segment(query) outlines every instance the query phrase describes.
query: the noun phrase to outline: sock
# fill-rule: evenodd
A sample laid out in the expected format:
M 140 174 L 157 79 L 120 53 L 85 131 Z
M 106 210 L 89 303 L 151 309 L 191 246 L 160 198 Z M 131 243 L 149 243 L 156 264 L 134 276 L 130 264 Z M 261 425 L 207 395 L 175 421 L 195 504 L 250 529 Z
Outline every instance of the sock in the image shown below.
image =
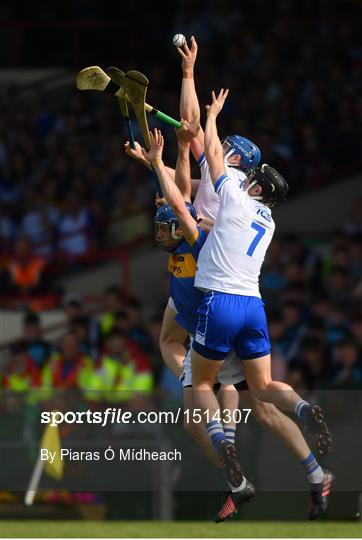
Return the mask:
M 230 488 L 231 491 L 235 493 L 236 492 L 242 491 L 246 486 L 246 482 L 247 482 L 245 477 L 244 477 L 240 486 L 236 487 L 234 486 L 228 482 L 228 484 Z
M 297 417 L 303 421 L 305 420 L 305 416 L 308 411 L 310 407 L 310 404 L 307 402 L 303 400 L 302 400 L 296 404 L 295 409 L 295 413 L 297 416 Z
M 211 441 L 213 445 L 214 449 L 216 453 L 219 453 L 220 447 L 221 442 L 225 440 L 225 436 L 223 428 L 221 423 L 215 420 L 211 421 L 206 424 L 206 430 Z
M 236 427 L 232 427 L 227 424 L 224 424 L 223 427 L 224 432 L 226 440 L 234 444 L 235 442 Z
M 301 464 L 305 469 L 307 476 L 309 482 L 314 484 L 321 483 L 324 479 L 324 472 L 318 463 L 314 455 L 311 453 L 303 460 L 301 460 Z

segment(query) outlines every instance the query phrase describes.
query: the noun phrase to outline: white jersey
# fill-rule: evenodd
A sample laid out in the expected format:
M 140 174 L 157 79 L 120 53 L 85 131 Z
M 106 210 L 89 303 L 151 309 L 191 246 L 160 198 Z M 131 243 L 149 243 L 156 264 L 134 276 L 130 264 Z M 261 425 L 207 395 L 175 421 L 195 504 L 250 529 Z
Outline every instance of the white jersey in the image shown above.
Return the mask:
M 198 216 L 201 216 L 209 218 L 215 221 L 218 213 L 220 202 L 219 197 L 215 191 L 210 175 L 208 164 L 204 152 L 200 157 L 197 163 L 200 166 L 201 178 L 196 196 L 193 202 L 193 204 Z M 246 176 L 240 169 L 227 166 L 226 170 L 229 177 L 241 181 L 245 181 Z
M 274 232 L 275 226 L 270 209 L 260 202 L 250 197 L 247 192 L 243 191 L 241 182 L 224 174 L 215 184 L 214 189 L 220 200 L 220 206 L 216 221 L 208 236 L 199 256 L 195 282 L 195 286 L 202 289 L 219 291 L 232 294 L 260 297 L 259 286 L 259 273 Z

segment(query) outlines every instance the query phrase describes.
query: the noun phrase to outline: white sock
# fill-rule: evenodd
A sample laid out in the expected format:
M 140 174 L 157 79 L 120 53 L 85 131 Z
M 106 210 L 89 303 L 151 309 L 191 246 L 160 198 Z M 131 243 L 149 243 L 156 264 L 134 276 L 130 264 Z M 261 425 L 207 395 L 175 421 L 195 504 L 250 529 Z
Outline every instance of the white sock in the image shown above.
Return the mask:
M 303 400 L 302 400 L 295 404 L 295 413 L 297 417 L 303 420 L 304 413 L 310 408 L 310 404 L 307 402 Z
M 244 476 L 242 483 L 241 482 L 240 486 L 234 486 L 228 482 L 230 489 L 233 492 L 238 492 L 243 490 L 246 486 L 247 481 L 245 477 Z
M 303 467 L 304 467 L 307 475 L 308 481 L 313 484 L 317 484 L 321 483 L 324 479 L 324 472 L 318 463 L 314 455 L 311 452 L 305 459 L 300 461 Z
M 229 427 L 228 424 L 223 424 L 223 426 L 225 437 L 227 441 L 232 443 L 235 444 L 235 440 L 236 428 L 234 427 Z

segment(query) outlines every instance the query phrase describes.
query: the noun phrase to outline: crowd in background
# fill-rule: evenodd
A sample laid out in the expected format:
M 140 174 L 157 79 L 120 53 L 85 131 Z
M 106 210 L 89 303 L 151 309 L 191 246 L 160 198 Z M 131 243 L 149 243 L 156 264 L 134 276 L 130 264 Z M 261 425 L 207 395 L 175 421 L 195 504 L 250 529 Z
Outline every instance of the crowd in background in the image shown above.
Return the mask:
M 65 9 L 56 2 L 49 2 L 39 21 L 25 10 L 17 11 L 16 3 L 4 2 L 1 9 L 6 28 L 1 38 L 10 47 L 22 42 L 18 55 L 9 56 L 14 65 L 70 65 L 76 74 L 81 67 L 98 63 L 103 66 L 113 63 L 124 69 L 138 69 L 145 72 L 150 80 L 149 101 L 174 116 L 178 116 L 178 104 L 181 81 L 180 58 L 171 43 L 172 33 L 181 31 L 188 37 L 194 33 L 200 45 L 195 77 L 204 121 L 204 107 L 210 98 L 210 91 L 221 86 L 231 88 L 231 93 L 220 120 L 220 135 L 238 133 L 253 139 L 261 147 L 263 161 L 271 164 L 281 171 L 291 185 L 290 198 L 299 192 L 320 187 L 361 170 L 361 120 L 362 110 L 360 72 L 362 61 L 362 49 L 359 43 L 358 3 L 352 0 L 331 2 L 299 2 L 256 0 L 241 3 L 230 1 L 176 2 L 172 12 L 154 11 L 152 6 L 145 6 L 144 16 L 139 18 L 137 5 L 122 6 L 122 18 L 116 2 L 70 2 Z M 124 156 L 122 148 L 124 137 L 118 104 L 114 98 L 98 93 L 79 93 L 70 81 L 56 89 L 23 96 L 22 89 L 12 89 L 0 119 L 0 248 L 2 252 L 12 246 L 16 238 L 25 234 L 33 243 L 36 252 L 50 258 L 60 252 L 70 256 L 80 256 L 107 244 L 107 224 L 138 211 L 153 213 L 154 186 L 148 171 Z M 125 38 L 119 51 L 110 47 L 105 28 L 98 21 L 111 20 Z M 166 137 L 165 160 L 174 165 L 176 148 L 173 129 L 163 126 Z M 66 25 L 71 20 L 78 25 L 79 48 L 74 52 Z M 46 40 L 54 53 L 51 59 L 36 53 Z M 22 41 L 15 41 L 16 23 L 23 24 Z M 51 32 L 54 21 L 65 27 L 63 31 Z M 71 65 L 75 52 L 79 65 Z
M 361 233 L 339 233 L 331 242 L 318 246 L 309 246 L 293 235 L 274 239 L 269 249 L 260 283 L 268 314 L 275 378 L 291 383 L 298 391 L 325 388 L 362 388 L 362 311 L 361 307 L 362 287 L 362 250 Z M 180 396 L 181 387 L 179 382 L 168 370 L 161 360 L 158 343 L 162 320 L 162 309 L 167 301 L 167 292 L 151 319 L 145 317 L 145 306 L 137 299 L 124 294 L 119 287 L 111 286 L 104 291 L 101 311 L 97 315 L 89 314 L 80 297 L 68 297 L 63 305 L 67 323 L 60 339 L 50 343 L 43 334 L 37 313 L 29 313 L 24 316 L 23 337 L 13 347 L 10 358 L 4 368 L 2 383 L 4 395 L 10 390 L 20 394 L 34 388 L 43 390 L 42 399 L 49 399 L 47 392 L 70 389 L 77 390 L 90 402 L 109 402 L 136 403 L 139 398 L 150 398 L 155 390 L 161 390 L 176 399 Z
M 254 140 L 261 148 L 263 160 L 278 168 L 290 184 L 290 196 L 319 188 L 361 170 L 362 154 L 360 146 L 362 110 L 360 73 L 362 49 L 359 44 L 358 1 L 300 2 L 257 0 L 242 2 L 224 1 L 176 2 L 173 11 L 159 12 L 149 5 L 141 18 L 136 4 L 122 4 L 122 19 L 118 18 L 119 2 L 69 2 L 66 9 L 57 2 L 48 2 L 37 35 L 24 31 L 23 46 L 18 52 L 20 64 L 44 65 L 44 55 L 35 55 L 44 38 L 62 41 L 62 33 L 51 35 L 51 21 L 66 25 L 68 20 L 92 23 L 93 35 L 77 52 L 78 66 L 72 64 L 73 45 L 68 40 L 54 48 L 55 56 L 47 64 L 72 67 L 74 74 L 85 65 L 114 63 L 124 69 L 140 69 L 150 78 L 149 101 L 177 117 L 181 78 L 180 59 L 171 43 L 172 33 L 194 34 L 200 47 L 195 76 L 204 120 L 204 105 L 208 102 L 211 90 L 224 86 L 232 89 L 220 120 L 220 136 L 237 132 Z M 50 304 L 59 305 L 62 296 L 53 286 L 49 263 L 80 258 L 108 245 L 107 229 L 112 220 L 124 218 L 141 211 L 153 215 L 155 189 L 148 171 L 125 155 L 122 146 L 125 139 L 117 101 L 109 95 L 76 91 L 74 83 L 60 84 L 52 89 L 24 95 L 16 88 L 0 118 L 0 298 L 26 293 L 50 297 Z M 361 254 L 361 214 L 357 214 L 351 226 L 320 250 L 297 237 L 277 238 L 271 244 L 261 278 L 261 290 L 267 306 L 273 350 L 273 368 L 280 378 L 297 388 L 353 386 L 362 384 L 362 367 Z M 65 306 L 69 326 L 61 339 L 50 343 L 42 333 L 37 313 L 25 315 L 23 339 L 14 346 L 9 360 L 3 369 L 2 389 L 21 393 L 29 387 L 76 388 L 89 400 L 132 399 L 141 392 L 163 387 L 178 395 L 180 389 L 178 381 L 170 376 L 161 360 L 157 343 L 163 314 L 157 312 L 151 320 L 145 320 L 143 304 L 115 289 L 104 294 L 104 312 L 100 317 L 88 316 L 78 299 Z M 0 10 L 7 29 L 0 39 L 13 48 L 12 21 L 32 22 L 26 9 L 18 14 L 16 4 L 4 2 Z M 119 50 L 101 38 L 104 27 L 96 21 L 111 20 L 131 39 Z M 162 126 L 166 138 L 165 161 L 173 165 L 177 152 L 173 129 Z M 32 46 L 24 47 L 31 34 Z M 136 138 L 140 134 L 134 123 Z

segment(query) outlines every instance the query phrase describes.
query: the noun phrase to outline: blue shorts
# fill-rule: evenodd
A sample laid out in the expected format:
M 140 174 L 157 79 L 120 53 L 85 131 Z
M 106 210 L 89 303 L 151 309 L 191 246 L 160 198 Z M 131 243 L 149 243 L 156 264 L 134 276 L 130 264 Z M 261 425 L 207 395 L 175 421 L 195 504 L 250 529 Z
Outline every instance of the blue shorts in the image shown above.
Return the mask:
M 223 360 L 233 347 L 238 357 L 243 360 L 261 357 L 270 354 L 270 343 L 265 312 L 264 304 L 260 298 L 230 294 L 214 291 L 208 291 L 204 296 L 198 310 L 198 322 L 193 347 L 195 351 L 207 358 L 214 360 Z

